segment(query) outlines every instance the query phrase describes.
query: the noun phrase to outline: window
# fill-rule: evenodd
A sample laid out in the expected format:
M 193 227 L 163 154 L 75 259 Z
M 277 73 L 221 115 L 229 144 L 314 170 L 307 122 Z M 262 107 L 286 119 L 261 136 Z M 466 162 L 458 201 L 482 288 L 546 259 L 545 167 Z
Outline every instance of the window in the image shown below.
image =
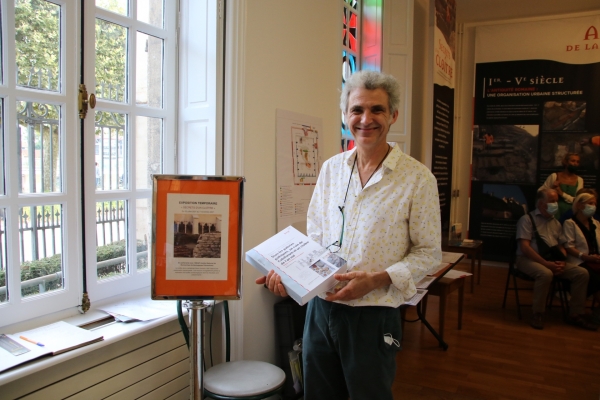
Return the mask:
M 2 47 L 0 95 L 0 161 L 0 321 L 5 325 L 79 305 L 84 281 L 83 260 L 86 264 L 87 288 L 92 301 L 150 285 L 148 246 L 150 242 L 152 174 L 174 172 L 176 57 L 176 2 L 157 0 L 107 0 L 85 1 L 82 42 L 78 33 L 82 2 L 75 0 L 5 0 L 0 2 Z M 77 99 L 82 65 L 87 92 L 96 94 L 97 105 L 80 124 Z
M 382 46 L 381 42 L 382 36 L 381 26 L 382 6 L 382 0 L 341 0 L 342 6 L 342 87 L 350 76 L 355 72 L 362 69 L 381 70 Z M 349 129 L 345 124 L 343 112 L 341 118 L 341 133 L 342 151 L 351 150 L 354 146 L 354 139 Z

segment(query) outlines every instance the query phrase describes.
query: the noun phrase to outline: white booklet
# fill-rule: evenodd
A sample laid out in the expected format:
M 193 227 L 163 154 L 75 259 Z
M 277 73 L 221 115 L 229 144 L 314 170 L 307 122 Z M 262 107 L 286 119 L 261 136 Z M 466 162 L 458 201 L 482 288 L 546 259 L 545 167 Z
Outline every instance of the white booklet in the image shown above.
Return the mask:
M 316 296 L 333 288 L 339 282 L 332 276 L 337 273 L 344 273 L 346 269 L 346 260 L 329 251 L 294 228 L 289 226 L 256 247 L 246 252 L 246 261 L 266 276 L 271 269 L 281 276 L 282 282 L 288 294 L 299 304 L 303 305 Z

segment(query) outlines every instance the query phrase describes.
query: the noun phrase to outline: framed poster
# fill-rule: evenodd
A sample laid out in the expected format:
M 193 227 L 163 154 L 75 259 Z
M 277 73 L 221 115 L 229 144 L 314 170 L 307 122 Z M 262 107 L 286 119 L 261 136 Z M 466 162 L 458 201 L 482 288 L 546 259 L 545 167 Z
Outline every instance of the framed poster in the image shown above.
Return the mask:
M 243 184 L 245 179 L 241 177 L 154 175 L 153 186 L 152 289 L 152 300 L 174 300 L 240 299 L 241 295 L 241 287 Z

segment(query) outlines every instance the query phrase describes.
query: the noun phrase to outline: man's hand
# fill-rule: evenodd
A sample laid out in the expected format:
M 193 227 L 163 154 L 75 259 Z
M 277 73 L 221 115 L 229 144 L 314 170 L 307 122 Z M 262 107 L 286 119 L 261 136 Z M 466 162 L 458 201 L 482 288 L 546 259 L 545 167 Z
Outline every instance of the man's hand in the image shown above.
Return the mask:
M 554 275 L 560 275 L 564 271 L 565 263 L 566 262 L 558 261 L 547 261 L 545 265 L 548 268 L 552 271 Z
M 335 274 L 334 276 L 336 280 L 347 283 L 344 287 L 335 291 L 334 293 L 328 292 L 325 300 L 330 301 L 347 301 L 360 298 L 377 288 L 385 286 L 389 286 L 392 282 L 389 274 L 385 271 L 373 273 L 369 273 L 362 271 L 355 271 L 343 274 Z
M 283 297 L 287 297 L 288 295 L 281 281 L 281 277 L 276 273 L 272 269 L 267 276 L 263 276 L 256 279 L 255 282 L 256 284 L 263 285 L 276 295 Z

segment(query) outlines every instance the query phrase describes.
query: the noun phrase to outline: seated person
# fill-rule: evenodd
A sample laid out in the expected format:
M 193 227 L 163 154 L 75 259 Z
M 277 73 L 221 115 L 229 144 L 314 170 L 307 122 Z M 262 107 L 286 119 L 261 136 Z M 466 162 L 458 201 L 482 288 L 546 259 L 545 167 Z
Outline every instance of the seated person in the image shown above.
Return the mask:
M 573 208 L 569 209 L 565 213 L 560 216 L 559 221 L 562 225 L 568 219 L 572 218 L 574 214 L 573 209 Z M 596 190 L 591 188 L 582 188 L 577 191 L 576 196 L 583 193 L 588 193 L 593 195 L 596 199 L 598 198 Z M 593 218 L 599 221 L 600 221 L 600 216 L 597 212 L 593 216 Z
M 534 279 L 532 308 L 533 314 L 529 325 L 536 329 L 544 329 L 544 314 L 549 290 L 554 276 L 570 281 L 571 293 L 569 323 L 590 330 L 596 330 L 597 326 L 588 321 L 584 315 L 584 310 L 589 273 L 584 268 L 562 261 L 550 261 L 542 257 L 539 250 L 541 246 L 536 238 L 536 229 L 541 240 L 549 247 L 558 245 L 561 254 L 566 255 L 564 248 L 557 243 L 563 227 L 554 217 L 558 209 L 557 201 L 559 196 L 554 189 L 542 189 L 537 193 L 536 209 L 532 212 L 521 217 L 517 225 L 517 237 L 518 242 L 517 251 L 516 268 Z
M 573 204 L 573 210 L 574 216 L 564 222 L 562 233 L 559 240 L 567 252 L 567 258 L 565 262 L 581 266 L 589 272 L 589 279 L 587 295 L 594 295 L 596 300 L 600 302 L 600 270 L 594 266 L 600 266 L 600 223 L 592 217 L 596 210 L 597 196 L 593 193 L 581 191 L 575 198 Z M 594 323 L 600 322 L 600 311 L 593 314 Z
M 555 189 L 558 195 L 558 219 L 567 211 L 571 209 L 572 203 L 577 191 L 584 187 L 583 179 L 577 175 L 580 163 L 580 156 L 576 153 L 567 153 L 562 160 L 563 170 L 549 175 L 545 182 L 538 190 L 539 191 L 545 188 L 548 189 Z

